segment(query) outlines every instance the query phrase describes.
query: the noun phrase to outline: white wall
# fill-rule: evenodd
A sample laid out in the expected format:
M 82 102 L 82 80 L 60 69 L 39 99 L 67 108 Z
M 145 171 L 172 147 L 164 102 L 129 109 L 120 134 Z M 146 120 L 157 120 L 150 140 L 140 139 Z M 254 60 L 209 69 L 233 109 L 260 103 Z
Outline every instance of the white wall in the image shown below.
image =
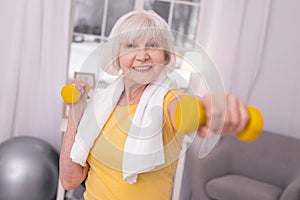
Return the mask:
M 261 110 L 265 118 L 265 129 L 273 131 L 281 134 L 288 135 L 293 137 L 300 138 L 300 24 L 299 20 L 300 18 L 300 0 L 273 0 L 271 6 L 269 19 L 269 23 L 267 31 L 261 70 L 253 89 L 250 98 L 249 103 L 258 106 Z

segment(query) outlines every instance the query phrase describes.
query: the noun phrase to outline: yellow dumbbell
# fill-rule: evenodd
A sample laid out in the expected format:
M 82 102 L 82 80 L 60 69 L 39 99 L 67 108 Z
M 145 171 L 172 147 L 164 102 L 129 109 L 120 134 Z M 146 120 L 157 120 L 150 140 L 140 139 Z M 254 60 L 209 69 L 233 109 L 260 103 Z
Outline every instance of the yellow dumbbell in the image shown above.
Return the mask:
M 179 132 L 184 133 L 191 133 L 197 130 L 198 128 L 206 123 L 205 111 L 199 100 L 193 97 L 189 96 L 185 96 L 180 99 L 175 109 L 174 118 L 176 128 Z M 263 128 L 263 119 L 262 115 L 259 110 L 250 106 L 246 106 L 249 114 L 249 121 L 245 129 L 237 134 L 237 138 L 241 140 L 246 142 L 250 142 L 256 140 L 259 136 Z
M 75 84 L 68 84 L 64 86 L 61 91 L 61 95 L 64 101 L 69 104 L 75 103 L 80 99 L 81 95 L 84 91 L 85 90 L 81 91 Z M 88 90 L 89 92 L 90 88 L 88 85 Z
M 181 133 L 191 133 L 198 129 L 198 128 L 206 123 L 206 120 L 205 111 L 202 106 L 200 101 L 193 97 L 189 96 L 183 96 L 179 101 L 176 107 L 175 108 L 174 118 L 176 129 Z

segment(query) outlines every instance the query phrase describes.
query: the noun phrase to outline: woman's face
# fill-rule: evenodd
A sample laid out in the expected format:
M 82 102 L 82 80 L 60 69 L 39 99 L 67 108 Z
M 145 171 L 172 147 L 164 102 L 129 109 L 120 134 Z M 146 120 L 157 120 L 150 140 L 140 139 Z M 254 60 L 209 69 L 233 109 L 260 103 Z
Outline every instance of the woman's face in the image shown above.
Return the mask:
M 138 84 L 142 85 L 147 84 L 155 80 L 162 70 L 164 66 L 165 60 L 165 52 L 162 48 L 162 46 L 157 40 L 151 39 L 147 39 L 139 37 L 134 42 L 130 43 L 122 43 L 120 48 L 119 57 L 119 64 L 124 74 L 124 78 L 134 84 Z

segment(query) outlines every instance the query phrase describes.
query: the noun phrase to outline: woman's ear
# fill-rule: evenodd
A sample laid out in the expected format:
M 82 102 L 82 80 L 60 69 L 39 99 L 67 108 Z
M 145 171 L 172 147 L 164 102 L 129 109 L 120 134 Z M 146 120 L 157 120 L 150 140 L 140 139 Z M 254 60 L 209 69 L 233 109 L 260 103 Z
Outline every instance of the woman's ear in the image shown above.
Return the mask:
M 166 65 L 170 63 L 170 56 L 167 52 L 163 53 L 165 54 L 165 60 L 164 64 Z

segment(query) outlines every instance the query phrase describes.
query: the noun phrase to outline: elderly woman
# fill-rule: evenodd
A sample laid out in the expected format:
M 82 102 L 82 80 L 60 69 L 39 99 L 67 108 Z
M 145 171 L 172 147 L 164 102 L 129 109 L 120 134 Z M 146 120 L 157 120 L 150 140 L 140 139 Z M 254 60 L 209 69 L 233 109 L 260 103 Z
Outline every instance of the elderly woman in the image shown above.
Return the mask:
M 171 80 L 165 74 L 174 66 L 175 60 L 172 43 L 172 38 L 167 24 L 162 18 L 152 11 L 133 11 L 120 18 L 110 34 L 111 42 L 106 52 L 110 72 L 117 72 L 121 75 L 106 88 L 98 90 L 93 99 L 87 104 L 87 91 L 83 94 L 79 102 L 70 105 L 70 109 L 67 130 L 64 136 L 60 160 L 60 176 L 63 187 L 68 190 L 76 187 L 85 180 L 86 188 L 84 198 L 88 200 L 101 199 L 165 199 L 170 199 L 173 182 L 173 178 L 179 155 L 183 134 L 179 133 L 174 117 L 176 107 L 180 101 L 186 94 L 175 86 Z M 237 133 L 245 127 L 248 121 L 248 114 L 245 106 L 241 100 L 229 95 L 225 95 L 227 108 L 225 121 L 221 133 Z M 219 118 L 220 123 L 224 123 L 218 115 L 214 116 L 211 112 L 212 108 L 210 95 L 206 95 L 198 99 L 206 109 L 206 123 L 197 129 L 199 137 L 205 137 L 212 117 Z

